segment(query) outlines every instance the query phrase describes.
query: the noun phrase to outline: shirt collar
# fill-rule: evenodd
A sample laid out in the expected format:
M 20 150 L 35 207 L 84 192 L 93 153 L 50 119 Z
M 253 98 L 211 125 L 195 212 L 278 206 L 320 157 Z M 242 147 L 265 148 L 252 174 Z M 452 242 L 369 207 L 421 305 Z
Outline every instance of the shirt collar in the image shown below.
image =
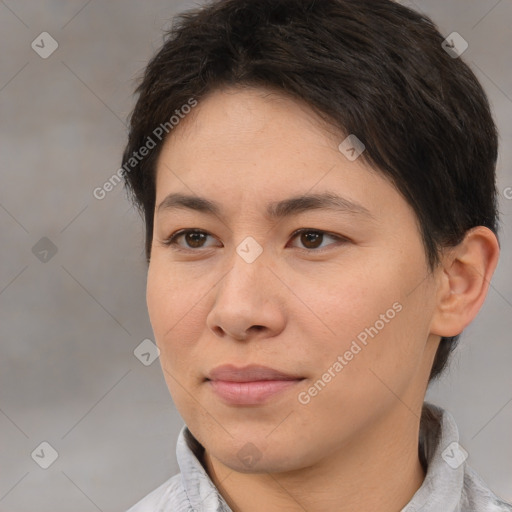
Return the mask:
M 428 402 L 424 402 L 420 424 L 419 441 L 420 458 L 426 466 L 426 476 L 421 486 L 414 495 L 408 505 L 400 512 L 432 512 L 442 510 L 448 512 L 460 512 L 461 495 L 462 495 L 467 454 L 459 444 L 459 432 L 453 416 L 447 411 Z
M 186 425 L 181 430 L 178 437 L 176 449 L 177 460 L 181 473 L 182 484 L 193 511 L 198 512 L 232 512 L 214 484 L 200 461 L 203 459 L 204 448 L 194 437 Z

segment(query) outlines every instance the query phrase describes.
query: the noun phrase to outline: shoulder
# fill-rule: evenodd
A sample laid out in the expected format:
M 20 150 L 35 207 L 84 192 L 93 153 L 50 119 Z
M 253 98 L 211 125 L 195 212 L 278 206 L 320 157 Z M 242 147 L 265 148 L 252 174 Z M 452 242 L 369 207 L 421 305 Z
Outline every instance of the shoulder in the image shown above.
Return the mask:
M 424 461 L 427 468 L 424 482 L 404 511 L 414 511 L 437 512 L 441 510 L 449 512 L 512 512 L 512 505 L 499 498 L 468 463 L 467 454 L 457 453 L 459 447 L 459 432 L 453 417 L 448 411 L 425 401 L 420 424 L 420 457 Z
M 493 492 L 482 479 L 477 472 L 467 465 L 465 466 L 463 489 L 461 500 L 462 510 L 474 512 L 512 512 L 512 504 L 505 502 L 497 496 Z
M 184 489 L 182 483 L 181 474 L 177 474 L 166 481 L 143 498 L 125 512 L 166 512 L 171 510 L 176 512 L 189 510 L 189 503 Z

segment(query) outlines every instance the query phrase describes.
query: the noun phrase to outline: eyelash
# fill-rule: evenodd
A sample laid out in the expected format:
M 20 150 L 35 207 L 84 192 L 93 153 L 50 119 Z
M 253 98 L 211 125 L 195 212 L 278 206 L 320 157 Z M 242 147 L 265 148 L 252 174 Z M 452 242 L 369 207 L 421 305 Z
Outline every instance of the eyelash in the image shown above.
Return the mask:
M 177 239 L 182 236 L 186 235 L 190 233 L 201 234 L 212 236 L 208 232 L 197 229 L 184 229 L 177 231 L 161 242 L 163 245 L 171 248 L 176 251 L 191 253 L 196 253 L 203 249 L 207 249 L 210 247 L 202 247 L 194 249 L 192 248 L 183 248 L 178 246 Z M 342 243 L 350 242 L 348 238 L 321 230 L 308 228 L 301 228 L 292 233 L 291 238 L 292 239 L 303 233 L 312 233 L 326 235 Z M 302 249 L 298 249 L 307 252 L 315 252 L 320 253 L 328 248 L 318 249 L 308 249 L 306 248 Z

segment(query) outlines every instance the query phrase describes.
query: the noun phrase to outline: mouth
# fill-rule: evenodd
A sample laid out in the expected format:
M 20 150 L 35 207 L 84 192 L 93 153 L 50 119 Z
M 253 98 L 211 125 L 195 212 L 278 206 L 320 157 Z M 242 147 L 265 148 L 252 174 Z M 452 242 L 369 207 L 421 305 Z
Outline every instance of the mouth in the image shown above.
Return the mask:
M 230 364 L 215 367 L 207 376 L 206 380 L 215 381 L 219 380 L 223 381 L 236 382 L 275 381 L 286 381 L 302 379 L 302 376 L 275 369 L 270 367 L 259 365 L 250 365 L 243 367 L 237 367 Z
M 233 365 L 223 365 L 212 370 L 205 381 L 216 395 L 229 405 L 260 405 L 279 394 L 294 387 L 306 378 L 264 366 L 254 365 L 238 368 Z

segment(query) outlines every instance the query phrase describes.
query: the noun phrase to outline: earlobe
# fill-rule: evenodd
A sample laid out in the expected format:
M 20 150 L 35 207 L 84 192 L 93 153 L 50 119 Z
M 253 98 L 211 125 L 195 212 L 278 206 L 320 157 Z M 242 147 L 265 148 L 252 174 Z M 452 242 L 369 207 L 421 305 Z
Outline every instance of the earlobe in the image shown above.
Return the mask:
M 444 337 L 454 336 L 461 333 L 476 316 L 486 297 L 491 280 L 499 259 L 499 243 L 494 233 L 489 229 L 483 226 L 477 226 L 467 232 L 463 241 L 455 247 L 449 249 L 443 254 L 438 282 L 437 305 L 431 324 L 431 333 Z

